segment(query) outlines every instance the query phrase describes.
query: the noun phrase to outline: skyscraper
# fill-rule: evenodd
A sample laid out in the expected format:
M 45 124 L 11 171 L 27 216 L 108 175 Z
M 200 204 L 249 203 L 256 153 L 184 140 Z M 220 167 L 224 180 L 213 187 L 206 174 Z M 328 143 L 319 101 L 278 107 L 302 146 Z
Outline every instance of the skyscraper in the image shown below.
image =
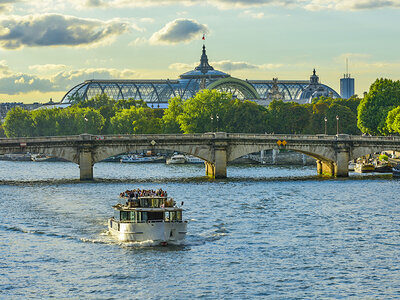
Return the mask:
M 342 98 L 347 99 L 354 95 L 354 78 L 351 78 L 351 76 L 348 72 L 348 62 L 346 59 L 346 73 L 342 79 L 340 79 L 340 94 Z

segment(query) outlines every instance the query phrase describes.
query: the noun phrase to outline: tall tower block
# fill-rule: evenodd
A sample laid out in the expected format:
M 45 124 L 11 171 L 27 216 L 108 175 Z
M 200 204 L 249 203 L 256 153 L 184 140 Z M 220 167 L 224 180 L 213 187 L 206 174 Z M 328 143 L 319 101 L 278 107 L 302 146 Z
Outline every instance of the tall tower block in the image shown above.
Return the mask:
M 348 72 L 348 62 L 346 58 L 346 73 L 342 79 L 340 79 L 340 94 L 342 98 L 347 99 L 354 95 L 354 78 L 351 78 L 351 76 Z

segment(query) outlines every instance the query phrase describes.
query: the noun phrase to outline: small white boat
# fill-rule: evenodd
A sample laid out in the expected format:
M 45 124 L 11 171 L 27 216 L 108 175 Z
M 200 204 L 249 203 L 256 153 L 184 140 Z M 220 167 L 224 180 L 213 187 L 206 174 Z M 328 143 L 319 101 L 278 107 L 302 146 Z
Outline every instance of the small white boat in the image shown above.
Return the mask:
M 187 163 L 190 164 L 203 164 L 204 162 L 205 161 L 197 157 L 190 155 L 186 155 L 185 158 Z
M 37 162 L 51 161 L 55 161 L 58 159 L 55 157 L 49 156 L 45 154 L 31 154 L 31 160 Z
M 175 154 L 166 160 L 166 164 L 185 164 L 186 162 L 186 157 L 184 155 L 180 154 Z
M 124 155 L 120 160 L 121 163 L 143 163 L 158 162 L 158 161 L 163 159 L 163 157 L 149 156 L 151 157 L 146 156 L 130 155 Z
M 150 195 L 152 196 L 134 197 L 133 198 L 122 196 L 122 203 L 113 206 L 114 210 L 114 216 L 108 220 L 108 229 L 110 234 L 116 237 L 119 241 L 126 242 L 137 242 L 150 241 L 158 245 L 163 245 L 172 244 L 176 245 L 181 244 L 185 237 L 187 232 L 187 221 L 182 221 L 182 208 L 177 206 L 173 199 L 162 196 Z
M 355 171 L 355 169 L 356 163 L 352 161 L 350 161 L 348 165 L 348 170 L 351 171 Z

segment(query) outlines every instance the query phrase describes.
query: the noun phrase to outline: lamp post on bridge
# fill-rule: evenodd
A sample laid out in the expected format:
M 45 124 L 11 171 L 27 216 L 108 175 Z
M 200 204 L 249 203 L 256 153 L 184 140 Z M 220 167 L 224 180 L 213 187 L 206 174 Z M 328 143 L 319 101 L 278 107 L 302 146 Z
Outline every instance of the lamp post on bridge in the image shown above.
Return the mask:
M 340 116 L 336 115 L 337 125 L 337 135 L 339 135 L 339 117 Z
M 219 116 L 220 115 L 216 114 L 217 128 L 217 133 L 219 130 Z
M 325 131 L 324 132 L 326 136 L 327 134 L 327 118 L 325 115 L 324 119 L 325 125 Z
M 84 115 L 84 119 L 85 123 L 84 121 L 85 127 L 85 133 L 87 133 L 87 125 L 88 119 L 86 115 Z
M 214 118 L 212 114 L 211 114 L 210 118 L 211 122 L 211 132 L 213 132 L 213 122 Z

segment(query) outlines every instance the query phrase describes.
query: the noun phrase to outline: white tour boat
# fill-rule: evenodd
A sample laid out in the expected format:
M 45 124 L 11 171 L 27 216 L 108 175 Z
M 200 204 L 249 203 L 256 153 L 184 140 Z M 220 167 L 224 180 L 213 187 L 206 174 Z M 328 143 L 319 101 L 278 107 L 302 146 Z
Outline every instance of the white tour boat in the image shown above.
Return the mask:
M 146 163 L 161 162 L 164 158 L 160 156 L 161 157 L 153 156 L 147 156 L 129 155 L 124 155 L 120 160 L 121 163 Z
M 186 236 L 187 228 L 187 221 L 182 221 L 182 214 L 183 208 L 177 207 L 175 201 L 169 197 L 152 195 L 139 197 L 134 193 L 129 195 L 126 193 L 121 193 L 121 202 L 113 206 L 114 210 L 114 217 L 110 218 L 108 222 L 109 233 L 117 237 L 119 241 L 128 242 L 136 242 L 151 241 L 159 245 L 176 244 L 180 244 Z
M 186 159 L 186 163 L 191 164 L 204 164 L 204 160 L 200 158 L 190 155 L 186 155 L 185 158 Z
M 166 160 L 166 164 L 185 164 L 186 162 L 186 157 L 184 155 L 180 154 L 174 154 L 174 155 L 170 157 L 170 158 Z

